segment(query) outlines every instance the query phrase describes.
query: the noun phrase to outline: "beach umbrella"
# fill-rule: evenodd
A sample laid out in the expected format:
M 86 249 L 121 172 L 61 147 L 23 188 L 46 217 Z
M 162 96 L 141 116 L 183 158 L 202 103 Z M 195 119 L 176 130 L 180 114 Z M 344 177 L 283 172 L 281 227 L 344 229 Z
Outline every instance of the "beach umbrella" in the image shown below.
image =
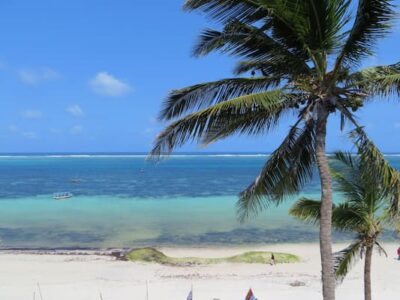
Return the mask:
M 251 288 L 250 288 L 245 299 L 246 300 L 257 300 L 255 297 L 253 292 Z

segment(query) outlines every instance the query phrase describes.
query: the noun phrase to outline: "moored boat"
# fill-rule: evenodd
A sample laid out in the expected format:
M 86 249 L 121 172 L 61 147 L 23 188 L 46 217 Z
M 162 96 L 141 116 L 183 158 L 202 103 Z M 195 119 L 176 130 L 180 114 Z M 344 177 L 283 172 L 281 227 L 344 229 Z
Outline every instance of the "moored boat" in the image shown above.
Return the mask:
M 59 193 L 54 193 L 53 195 L 53 199 L 57 200 L 61 200 L 70 198 L 74 195 L 72 193 L 68 192 L 63 192 Z

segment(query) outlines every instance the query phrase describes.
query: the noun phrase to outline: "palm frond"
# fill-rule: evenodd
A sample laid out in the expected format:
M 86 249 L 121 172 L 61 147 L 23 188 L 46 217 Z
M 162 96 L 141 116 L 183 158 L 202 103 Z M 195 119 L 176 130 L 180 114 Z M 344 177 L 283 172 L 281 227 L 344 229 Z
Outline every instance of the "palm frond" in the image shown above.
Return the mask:
M 348 168 L 353 169 L 356 167 L 353 156 L 350 152 L 349 152 L 338 151 L 334 153 L 335 160 L 340 162 L 348 167 Z
M 289 211 L 289 215 L 296 217 L 296 218 L 309 223 L 314 224 L 318 223 L 320 219 L 321 213 L 320 215 L 321 201 L 304 198 L 301 198 L 293 205 Z
M 370 67 L 359 71 L 349 75 L 347 79 L 347 83 L 348 87 L 358 89 L 356 90 L 362 91 L 370 96 L 386 96 L 392 94 L 400 95 L 400 63 L 396 63 L 391 65 Z
M 257 78 L 231 78 L 200 84 L 177 90 L 172 91 L 168 97 L 164 102 L 159 117 L 160 120 L 170 120 L 179 117 L 188 112 L 198 109 L 204 108 L 214 104 L 245 95 L 266 91 L 270 86 L 275 86 L 280 82 L 280 78 L 259 77 Z
M 375 246 L 379 247 L 378 248 L 378 251 L 381 256 L 382 254 L 383 253 L 387 258 L 388 256 L 388 255 L 386 251 L 381 245 L 379 242 L 375 241 Z
M 355 232 L 359 232 L 362 227 L 367 219 L 367 213 L 364 208 L 356 203 L 348 202 L 344 202 L 335 206 L 332 216 L 332 223 L 333 227 L 337 229 L 337 230 Z
M 346 100 L 347 104 L 340 101 L 339 100 L 336 104 L 336 109 L 338 109 L 341 114 L 341 116 L 345 121 L 349 121 L 353 126 L 357 128 L 360 127 L 354 115 L 354 114 L 349 111 L 349 107 L 350 107 L 355 104 L 351 102 L 354 101 L 359 98 L 357 97 L 353 97 L 353 95 L 348 95 Z
M 350 153 L 349 153 L 339 151 L 334 153 L 335 160 L 331 165 L 331 174 L 334 181 L 336 183 L 335 188 L 345 197 L 347 201 L 358 202 L 363 203 L 365 195 L 365 185 L 360 179 L 361 173 L 359 164 L 359 160 Z
M 243 222 L 252 215 L 256 215 L 272 203 L 279 204 L 286 196 L 298 193 L 305 183 L 309 181 L 312 176 L 315 159 L 314 143 L 315 135 L 314 121 L 311 119 L 301 128 L 297 127 L 300 120 L 291 129 L 281 145 L 274 151 L 257 178 L 248 188 L 241 193 L 237 205 L 237 212 L 239 220 Z
M 350 133 L 350 135 L 357 147 L 361 163 L 363 164 L 363 173 L 366 178 L 366 183 L 369 178 L 374 178 L 374 182 L 380 185 L 382 197 L 387 197 L 391 198 L 392 204 L 391 206 L 393 215 L 398 215 L 400 206 L 400 173 L 395 168 L 391 167 L 383 155 L 375 145 L 368 137 L 362 128 L 357 128 Z
M 277 1 L 239 0 L 187 0 L 184 7 L 191 10 L 202 10 L 212 18 L 225 24 L 230 22 L 234 19 L 247 23 L 257 24 L 259 23 L 268 24 L 268 28 L 272 38 L 293 53 L 304 55 L 309 60 L 313 59 L 313 50 L 324 48 L 321 44 L 327 41 L 321 35 L 317 43 L 314 39 L 318 38 L 314 25 L 323 19 L 323 23 L 320 27 L 326 25 L 327 14 L 325 9 L 327 5 L 318 5 L 316 1 L 299 1 L 295 0 Z M 324 29 L 322 34 L 327 33 Z M 309 4 L 313 2 L 314 5 Z
M 268 13 L 259 5 L 258 1 L 248 0 L 186 0 L 184 5 L 184 9 L 189 11 L 196 10 L 200 10 L 204 12 L 212 18 L 222 22 L 228 22 L 233 19 L 250 22 L 251 21 L 256 21 L 262 19 Z
M 395 185 L 394 186 L 392 192 L 391 190 L 391 194 L 389 197 L 390 206 L 386 209 L 387 220 L 390 223 L 398 224 L 396 225 L 400 227 L 400 186 L 399 184 Z
M 254 62 L 264 63 L 267 62 L 278 65 L 283 63 L 287 65 L 286 70 L 292 70 L 289 74 L 293 73 L 297 74 L 301 73 L 306 74 L 309 72 L 309 68 L 305 61 L 307 58 L 300 53 L 292 53 L 286 46 L 275 40 L 270 36 L 264 32 L 264 28 L 260 28 L 246 24 L 236 20 L 233 20 L 224 27 L 222 32 L 210 29 L 205 30 L 201 35 L 198 43 L 195 47 L 194 52 L 195 56 L 202 56 L 216 50 L 246 59 L 250 59 Z
M 269 126 L 274 125 L 273 121 L 277 113 L 281 113 L 283 109 L 288 108 L 288 105 L 292 100 L 280 89 L 260 93 L 247 95 L 216 104 L 208 108 L 198 111 L 172 123 L 157 137 L 154 147 L 150 154 L 153 157 L 158 157 L 162 155 L 167 155 L 175 148 L 180 146 L 188 141 L 193 141 L 200 142 L 204 138 L 215 132 L 215 128 L 220 127 L 226 124 L 230 124 L 230 120 L 241 117 L 251 115 L 255 112 L 264 112 L 265 120 L 259 124 L 264 126 L 257 126 L 257 123 L 249 124 L 249 126 L 254 126 L 252 130 L 258 130 L 263 131 L 268 130 Z
M 345 277 L 348 273 L 353 265 L 361 258 L 361 253 L 363 246 L 361 241 L 357 240 L 350 245 L 346 248 L 334 254 L 334 264 L 335 268 L 336 278 L 341 283 Z
M 252 136 L 265 134 L 277 125 L 281 119 L 282 115 L 288 111 L 292 104 L 292 100 L 288 97 L 287 100 L 282 102 L 274 109 L 255 109 L 244 114 L 237 115 L 224 118 L 220 118 L 211 123 L 207 131 L 202 138 L 201 144 L 205 146 L 218 141 L 235 134 Z
M 310 50 L 309 54 L 312 56 L 317 54 L 319 49 L 322 52 L 328 53 L 335 48 L 340 37 L 340 32 L 349 19 L 349 15 L 348 11 L 350 0 L 334 0 L 304 1 L 292 0 L 278 1 L 260 1 L 263 8 L 268 9 L 272 18 L 272 26 L 273 34 L 281 38 L 288 37 L 295 38 L 291 41 L 285 40 L 284 44 L 289 46 L 293 43 L 298 43 L 300 42 Z
M 345 202 L 337 205 L 333 205 L 333 210 L 332 225 L 335 229 L 343 231 L 358 232 L 360 228 L 364 225 L 365 220 L 362 209 L 358 208 L 357 205 L 353 205 L 347 202 Z M 293 205 L 289 212 L 293 216 L 300 220 L 313 224 L 319 223 L 320 217 L 320 209 L 321 203 L 320 201 L 302 198 Z
M 311 30 L 307 34 L 311 40 L 309 43 L 311 45 L 309 49 L 319 49 L 324 50 L 329 53 L 337 47 L 341 36 L 341 31 L 350 19 L 348 8 L 351 2 L 350 0 L 335 0 L 337 1 L 321 0 L 317 1 L 311 0 L 313 1 L 297 1 L 303 3 L 308 16 L 308 22 Z
M 358 0 L 358 7 L 353 25 L 351 29 L 348 33 L 348 37 L 335 63 L 335 70 L 339 70 L 344 65 L 348 65 L 358 63 L 360 59 L 372 54 L 373 47 L 375 46 L 378 39 L 386 35 L 390 30 L 391 26 L 391 22 L 395 14 L 394 8 L 392 0 Z
M 349 201 L 356 202 L 363 202 L 365 195 L 365 187 L 361 181 L 359 177 L 360 173 L 356 170 L 352 169 L 344 169 L 339 171 L 332 167 L 331 170 L 332 177 L 335 183 L 335 189 Z
M 282 59 L 281 60 L 271 59 L 267 59 L 269 60 L 257 61 L 247 60 L 238 62 L 233 70 L 234 74 L 239 75 L 249 72 L 253 74 L 261 74 L 267 77 L 276 77 L 281 79 L 281 82 L 292 81 L 298 78 L 304 77 L 305 74 L 310 74 L 313 70 L 313 69 L 299 62 Z
M 233 71 L 235 75 L 241 75 L 245 73 L 252 72 L 257 73 L 255 72 L 260 72 L 265 75 L 273 73 L 274 75 L 275 73 L 282 74 L 288 74 L 286 66 L 282 66 L 282 64 L 277 64 L 269 62 L 262 61 L 262 62 L 258 61 L 244 60 L 243 61 L 239 61 L 236 65 Z M 274 71 L 278 69 L 278 72 Z M 273 70 L 272 72 L 269 70 Z

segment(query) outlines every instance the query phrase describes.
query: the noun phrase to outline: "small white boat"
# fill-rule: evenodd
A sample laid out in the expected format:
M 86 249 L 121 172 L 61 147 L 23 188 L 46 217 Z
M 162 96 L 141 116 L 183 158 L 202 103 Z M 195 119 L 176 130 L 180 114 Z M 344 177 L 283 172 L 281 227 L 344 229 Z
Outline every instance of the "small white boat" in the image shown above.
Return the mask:
M 64 192 L 60 193 L 54 193 L 53 195 L 53 199 L 58 200 L 62 200 L 70 198 L 74 195 L 73 194 L 69 192 Z

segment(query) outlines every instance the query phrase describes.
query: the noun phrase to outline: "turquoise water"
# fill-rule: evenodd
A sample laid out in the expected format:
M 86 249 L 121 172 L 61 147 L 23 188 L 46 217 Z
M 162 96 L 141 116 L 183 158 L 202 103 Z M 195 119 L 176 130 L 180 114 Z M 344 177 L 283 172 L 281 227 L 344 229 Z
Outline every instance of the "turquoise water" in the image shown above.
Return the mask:
M 236 195 L 252 181 L 268 157 L 263 155 L 233 156 L 202 155 L 198 156 L 177 156 L 157 164 L 147 163 L 144 155 L 104 156 L 14 156 L 0 157 L 0 248 L 93 248 L 126 247 L 149 245 L 194 245 L 267 243 L 313 241 L 317 239 L 316 229 L 298 222 L 287 215 L 287 210 L 295 199 L 289 200 L 279 207 L 273 207 L 249 223 L 242 225 L 237 222 L 235 214 Z M 303 196 L 318 197 L 319 184 L 316 177 L 304 190 Z M 63 201 L 53 200 L 52 193 L 66 191 L 74 193 L 74 198 Z M 387 156 L 394 166 L 400 167 L 400 156 Z M 74 182 L 78 177 L 79 183 Z

